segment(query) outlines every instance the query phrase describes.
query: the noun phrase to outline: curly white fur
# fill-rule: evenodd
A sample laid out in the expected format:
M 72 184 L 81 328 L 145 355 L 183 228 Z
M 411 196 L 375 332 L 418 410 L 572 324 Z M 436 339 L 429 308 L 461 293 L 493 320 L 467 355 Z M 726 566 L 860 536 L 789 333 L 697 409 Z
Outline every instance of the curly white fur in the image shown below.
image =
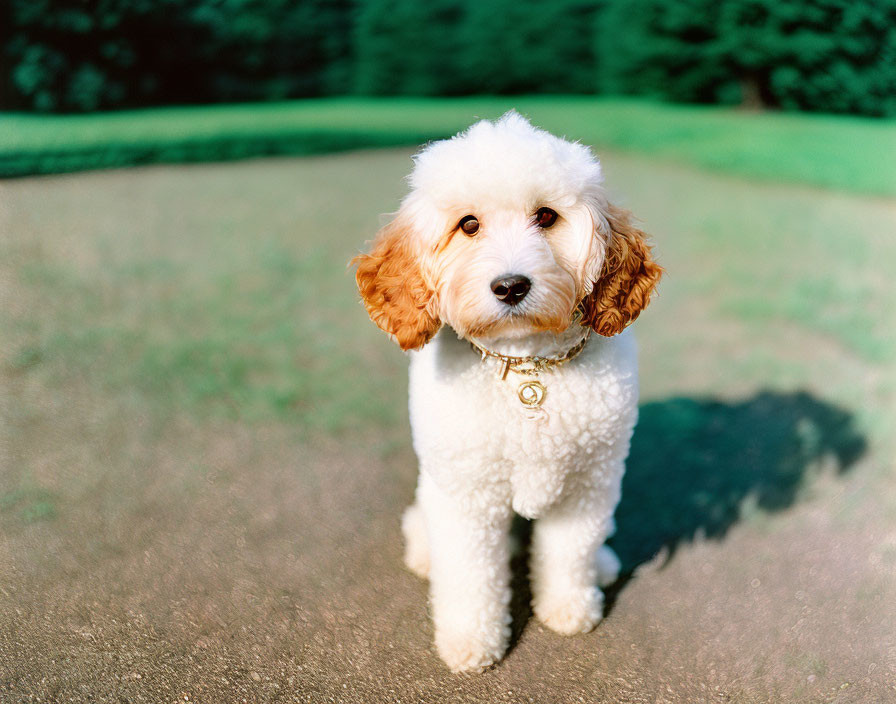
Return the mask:
M 480 670 L 502 658 L 510 632 L 510 523 L 514 512 L 535 521 L 530 564 L 535 616 L 563 635 L 587 632 L 601 619 L 603 604 L 602 586 L 616 580 L 620 561 L 604 542 L 614 529 L 613 517 L 637 411 L 638 389 L 635 342 L 629 331 L 610 337 L 593 336 L 578 358 L 539 375 L 547 390 L 541 413 L 526 411 L 516 393 L 522 378 L 512 373 L 500 379 L 500 361 L 473 353 L 469 338 L 501 354 L 560 356 L 582 339 L 585 329 L 572 321 L 576 307 L 596 287 L 613 232 L 598 163 L 587 148 L 549 135 L 512 113 L 495 123 L 480 122 L 458 137 L 428 146 L 417 156 L 411 192 L 402 205 L 401 251 L 410 251 L 427 294 L 413 314 L 445 325 L 429 343 L 410 354 L 410 419 L 421 472 L 415 502 L 403 516 L 407 567 L 430 580 L 436 647 L 453 671 Z M 372 317 L 399 340 L 398 323 L 380 312 L 399 298 L 393 283 L 362 287 Z M 521 273 L 532 281 L 531 291 L 518 306 L 509 306 L 496 298 L 489 285 L 495 277 Z M 557 223 L 547 231 L 533 223 L 533 212 L 546 205 L 559 213 Z M 478 218 L 482 230 L 470 238 L 457 230 L 458 220 L 471 213 Z M 382 278 L 383 261 L 400 248 L 391 243 L 368 269 Z

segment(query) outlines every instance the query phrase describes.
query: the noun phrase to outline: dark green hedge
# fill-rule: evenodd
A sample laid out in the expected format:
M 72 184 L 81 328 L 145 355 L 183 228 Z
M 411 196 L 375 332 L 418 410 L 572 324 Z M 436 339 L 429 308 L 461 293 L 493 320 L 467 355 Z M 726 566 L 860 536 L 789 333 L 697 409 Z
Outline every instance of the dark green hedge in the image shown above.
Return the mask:
M 437 95 L 541 93 L 632 93 L 692 102 L 763 105 L 794 109 L 881 115 L 896 115 L 896 0 L 363 0 L 3 0 L 0 5 L 2 107 L 51 112 L 77 111 L 163 104 L 249 101 L 353 93 L 372 95 Z
M 360 6 L 355 29 L 355 88 L 362 94 L 404 95 L 443 95 L 533 93 L 594 93 L 596 85 L 594 69 L 594 22 L 602 3 L 591 0 L 553 0 L 549 2 L 494 0 L 365 0 Z
M 349 85 L 349 63 L 353 5 L 351 0 L 1 0 L 0 31 L 4 106 L 45 112 L 90 110 L 177 103 L 268 100 L 347 92 Z
M 637 2 L 610 2 L 598 20 L 597 69 L 601 91 L 644 94 L 680 101 L 764 105 L 793 109 L 872 115 L 896 115 L 896 0 L 641 0 Z
M 78 148 L 12 151 L 8 153 L 0 153 L 0 177 L 12 177 L 39 174 L 61 173 L 161 163 L 218 162 L 269 156 L 302 156 L 375 147 L 390 147 L 424 142 L 431 138 L 431 133 L 423 131 L 407 134 L 393 135 L 359 129 L 354 132 L 322 127 L 317 129 L 282 130 L 273 134 L 227 134 L 203 139 L 187 136 L 179 140 L 148 138 L 138 144 L 109 141 L 101 145 Z

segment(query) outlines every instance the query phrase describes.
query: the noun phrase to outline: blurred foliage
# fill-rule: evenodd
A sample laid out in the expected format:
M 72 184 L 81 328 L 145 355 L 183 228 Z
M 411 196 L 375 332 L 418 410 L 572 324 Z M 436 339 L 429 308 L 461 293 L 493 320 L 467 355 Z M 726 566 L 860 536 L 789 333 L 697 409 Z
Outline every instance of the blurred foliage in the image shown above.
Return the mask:
M 435 0 L 425 3 L 414 0 L 367 0 L 360 5 L 355 34 L 356 60 L 356 89 L 363 94 L 402 95 L 451 95 L 485 93 L 593 93 L 595 88 L 593 31 L 595 18 L 602 3 L 591 0 L 554 0 L 549 3 L 457 0 Z
M 493 93 L 633 93 L 678 100 L 878 115 L 896 115 L 896 0 L 588 0 L 429 0 L 6 0 L 0 10 L 3 106 L 40 111 L 79 111 L 147 105 L 267 100 L 351 93 L 375 95 L 451 95 Z
M 645 94 L 681 101 L 774 106 L 782 108 L 873 115 L 896 115 L 896 0 L 644 0 L 638 3 L 610 2 L 598 19 L 597 69 L 601 91 Z
M 40 111 L 79 111 L 158 104 L 281 99 L 287 97 L 345 92 L 347 87 L 352 0 L 97 0 L 6 0 L 0 22 L 0 40 L 5 48 L 3 55 L 4 105 Z

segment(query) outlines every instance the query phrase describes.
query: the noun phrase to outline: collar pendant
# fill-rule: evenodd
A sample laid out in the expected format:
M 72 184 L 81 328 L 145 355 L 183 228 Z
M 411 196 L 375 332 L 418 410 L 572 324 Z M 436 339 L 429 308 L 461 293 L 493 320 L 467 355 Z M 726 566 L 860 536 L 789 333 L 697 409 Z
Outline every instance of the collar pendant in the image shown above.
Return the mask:
M 536 379 L 530 379 L 521 383 L 518 388 L 518 398 L 523 405 L 528 408 L 540 408 L 544 401 L 547 393 L 545 385 Z
M 546 412 L 541 408 L 547 395 L 546 386 L 537 378 L 540 372 L 552 369 L 576 358 L 585 347 L 590 337 L 591 330 L 587 330 L 582 340 L 560 357 L 550 358 L 534 356 L 528 357 L 512 357 L 496 353 L 472 341 L 471 346 L 480 354 L 483 362 L 490 356 L 500 361 L 498 376 L 501 381 L 506 380 L 508 373 L 512 372 L 519 376 L 527 377 L 518 385 L 517 394 L 520 402 L 533 418 L 542 418 Z

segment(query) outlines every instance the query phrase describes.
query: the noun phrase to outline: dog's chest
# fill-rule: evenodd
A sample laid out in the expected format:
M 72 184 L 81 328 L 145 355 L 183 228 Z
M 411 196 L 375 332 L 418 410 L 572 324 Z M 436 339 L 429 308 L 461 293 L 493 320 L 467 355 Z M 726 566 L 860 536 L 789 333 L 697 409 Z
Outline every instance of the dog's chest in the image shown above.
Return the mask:
M 440 335 L 432 346 L 414 355 L 411 372 L 411 419 L 415 446 L 423 471 L 429 472 L 440 485 L 455 492 L 476 491 L 487 485 L 501 484 L 507 487 L 515 510 L 526 517 L 535 517 L 559 500 L 578 474 L 593 472 L 621 438 L 627 445 L 637 401 L 637 386 L 634 345 L 626 339 L 594 340 L 578 359 L 557 369 L 541 373 L 536 379 L 544 386 L 544 400 L 538 409 L 527 408 L 520 400 L 520 386 L 533 379 L 511 373 L 501 380 L 497 365 L 480 362 L 463 343 Z
M 508 402 L 509 411 L 517 411 L 504 447 L 505 456 L 509 459 L 509 480 L 512 490 L 512 503 L 515 511 L 528 518 L 536 518 L 558 502 L 584 476 L 594 481 L 594 473 L 602 471 L 609 454 L 615 454 L 614 446 L 622 439 L 627 442 L 628 432 L 626 426 L 632 423 L 630 410 L 637 395 L 634 377 L 621 378 L 605 366 L 586 363 L 541 376 L 545 389 L 544 403 L 536 413 L 524 408 L 522 414 Z M 510 384 L 514 388 L 518 380 L 513 379 Z

